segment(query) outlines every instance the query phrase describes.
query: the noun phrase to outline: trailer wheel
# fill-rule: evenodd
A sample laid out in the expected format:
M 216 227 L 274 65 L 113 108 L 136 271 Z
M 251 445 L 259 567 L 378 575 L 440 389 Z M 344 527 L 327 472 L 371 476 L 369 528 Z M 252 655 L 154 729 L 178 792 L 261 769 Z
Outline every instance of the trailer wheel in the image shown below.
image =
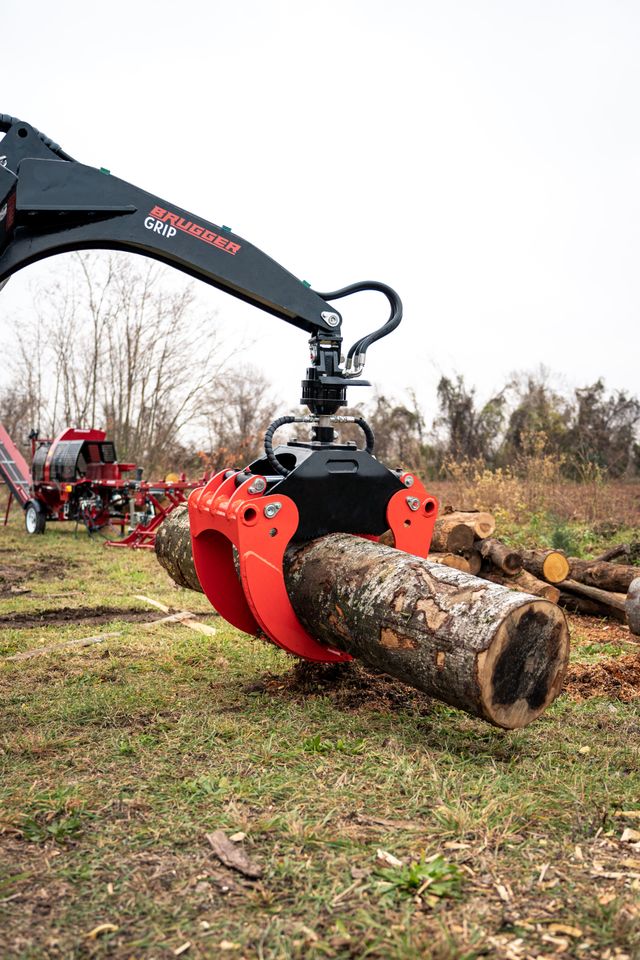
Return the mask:
M 32 500 L 27 505 L 25 509 L 25 527 L 28 534 L 44 534 L 46 523 L 46 516 L 40 505 L 37 501 Z

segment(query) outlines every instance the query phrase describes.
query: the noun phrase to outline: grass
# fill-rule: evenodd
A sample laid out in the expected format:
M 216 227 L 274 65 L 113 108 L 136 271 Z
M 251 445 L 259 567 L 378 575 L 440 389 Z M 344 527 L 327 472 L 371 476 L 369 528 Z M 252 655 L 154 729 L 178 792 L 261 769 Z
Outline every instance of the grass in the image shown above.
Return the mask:
M 3 957 L 228 958 L 445 958 L 562 956 L 619 958 L 640 956 L 640 850 L 621 838 L 625 828 L 640 829 L 640 721 L 637 705 L 599 697 L 579 703 L 562 696 L 540 721 L 521 731 L 504 733 L 408 689 L 389 699 L 377 679 L 362 673 L 348 683 L 330 674 L 302 685 L 285 654 L 237 632 L 214 616 L 204 597 L 175 588 L 149 553 L 112 550 L 63 526 L 39 538 L 26 538 L 17 513 L 0 540 L 0 572 L 10 567 L 16 593 L 2 595 L 0 615 L 31 615 L 30 626 L 2 624 L 0 657 L 59 641 L 106 632 L 121 634 L 101 644 L 0 665 L 0 923 Z M 147 594 L 173 607 L 195 610 L 218 631 L 211 639 L 177 624 L 144 628 L 130 618 L 149 610 L 134 594 Z M 250 881 L 216 861 L 204 835 L 216 829 L 247 835 L 240 843 L 249 857 L 264 867 L 262 880 Z M 575 629 L 573 659 L 589 663 L 635 649 L 617 637 L 603 646 Z M 43 610 L 74 610 L 58 621 L 37 621 Z M 111 611 L 91 621 L 81 615 L 104 608 Z

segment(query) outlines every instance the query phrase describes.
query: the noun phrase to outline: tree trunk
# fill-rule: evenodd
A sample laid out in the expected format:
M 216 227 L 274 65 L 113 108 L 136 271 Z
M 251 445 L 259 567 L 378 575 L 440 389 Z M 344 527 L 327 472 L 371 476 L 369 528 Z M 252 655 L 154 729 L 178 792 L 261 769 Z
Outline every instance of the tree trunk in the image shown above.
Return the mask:
M 525 570 L 514 576 L 508 576 L 499 571 L 491 570 L 481 574 L 484 578 L 494 583 L 503 585 L 511 589 L 539 596 L 553 603 L 558 603 L 560 592 L 554 585 L 538 579 Z
M 447 515 L 437 519 L 435 525 L 432 539 L 431 548 L 435 553 L 455 553 L 459 554 L 466 550 L 470 550 L 473 546 L 474 540 L 474 532 L 472 528 L 456 519 L 451 519 L 452 515 Z
M 633 580 L 640 576 L 640 567 L 601 561 L 587 561 L 576 558 L 568 558 L 571 565 L 571 579 L 589 586 L 612 592 L 626 594 Z
M 492 536 L 495 530 L 496 524 L 494 516 L 488 512 L 476 511 L 458 511 L 454 510 L 444 514 L 444 518 L 452 520 L 458 523 L 463 523 L 471 528 L 478 539 L 484 539 Z
M 290 548 L 285 559 L 285 583 L 294 611 L 309 633 L 327 646 L 344 650 L 364 662 L 492 724 L 509 729 L 525 726 L 541 714 L 560 692 L 569 654 L 568 630 L 564 616 L 556 606 L 538 598 L 509 591 L 443 565 L 433 563 L 371 541 L 345 534 L 332 534 L 307 544 Z M 185 521 L 186 509 L 176 509 L 163 525 L 165 536 L 156 538 L 156 554 L 169 573 L 176 570 L 182 582 L 192 580 L 192 565 L 184 563 L 190 538 Z
M 571 574 L 571 568 L 568 560 L 562 552 L 554 550 L 524 550 L 522 554 L 524 569 L 539 579 L 548 581 L 550 583 L 557 584 L 568 578 Z
M 522 570 L 523 564 L 523 559 L 521 554 L 497 540 L 493 539 L 486 539 L 479 544 L 479 550 L 483 558 L 490 560 L 492 564 L 508 576 L 514 576 Z

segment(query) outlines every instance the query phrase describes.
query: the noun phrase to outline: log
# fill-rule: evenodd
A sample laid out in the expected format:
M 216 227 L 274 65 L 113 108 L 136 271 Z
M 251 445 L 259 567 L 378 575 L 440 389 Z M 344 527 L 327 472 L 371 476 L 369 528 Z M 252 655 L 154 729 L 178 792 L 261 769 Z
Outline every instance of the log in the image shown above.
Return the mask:
M 155 553 L 160 563 L 177 585 L 196 591 L 203 592 L 196 573 L 192 554 L 188 513 L 187 506 L 183 505 L 176 508 L 160 526 L 156 535 Z
M 472 575 L 477 576 L 479 575 L 482 567 L 482 556 L 479 550 L 475 546 L 470 550 L 465 550 L 462 555 L 467 560 L 469 567 L 469 571 Z
M 506 729 L 523 727 L 539 716 L 560 692 L 569 654 L 568 630 L 563 612 L 543 599 L 514 592 L 441 564 L 433 563 L 371 541 L 346 534 L 334 534 L 289 549 L 285 558 L 285 583 L 294 611 L 307 630 L 323 644 L 346 651 L 364 662 L 473 715 Z M 176 569 L 183 580 L 191 578 L 184 565 L 186 546 L 178 541 L 189 539 L 177 508 L 162 526 L 181 524 L 182 535 L 168 533 L 156 542 L 156 553 L 166 570 Z M 165 551 L 170 543 L 174 556 L 168 558 Z
M 476 538 L 481 539 L 491 537 L 495 530 L 496 525 L 496 521 L 493 515 L 487 512 L 479 511 L 463 511 L 453 510 L 446 513 L 446 519 L 455 522 L 464 524 L 472 529 Z
M 603 561 L 587 561 L 576 558 L 570 557 L 571 571 L 570 576 L 572 580 L 607 591 L 626 594 L 633 580 L 640 576 L 640 567 Z
M 556 550 L 523 550 L 522 555 L 524 569 L 540 580 L 545 580 L 550 583 L 556 584 L 571 577 L 571 566 L 564 553 Z
M 523 566 L 523 559 L 521 554 L 496 539 L 490 538 L 482 541 L 479 545 L 479 551 L 482 557 L 488 560 L 501 571 L 508 576 L 514 576 L 522 570 Z
M 460 570 L 467 573 L 471 573 L 470 563 L 464 556 L 448 553 L 433 553 L 429 552 L 429 561 L 436 563 L 443 564 L 452 568 Z
M 513 590 L 521 591 L 544 598 L 554 604 L 558 603 L 560 592 L 554 585 L 538 579 L 525 570 L 514 576 L 506 575 L 500 571 L 493 569 L 482 571 L 482 576 L 491 582 L 503 585 Z
M 561 607 L 569 612 L 586 616 L 590 616 L 602 618 L 614 619 L 622 623 L 626 622 L 625 613 L 610 606 L 606 606 L 592 599 L 565 591 L 561 590 L 558 602 Z
M 453 518 L 453 514 L 449 514 L 436 520 L 432 539 L 431 548 L 435 553 L 455 553 L 460 554 L 464 551 L 472 549 L 475 538 L 473 528 Z
M 640 578 L 636 578 L 630 585 L 629 590 L 626 594 L 607 591 L 573 580 L 567 580 L 562 585 L 562 589 L 574 594 L 587 598 L 599 604 L 610 612 L 607 614 L 628 623 L 632 632 L 637 635 L 640 633 Z
M 630 553 L 630 544 L 624 543 L 613 547 L 595 558 L 593 562 L 598 562 L 611 561 L 620 556 L 628 556 Z

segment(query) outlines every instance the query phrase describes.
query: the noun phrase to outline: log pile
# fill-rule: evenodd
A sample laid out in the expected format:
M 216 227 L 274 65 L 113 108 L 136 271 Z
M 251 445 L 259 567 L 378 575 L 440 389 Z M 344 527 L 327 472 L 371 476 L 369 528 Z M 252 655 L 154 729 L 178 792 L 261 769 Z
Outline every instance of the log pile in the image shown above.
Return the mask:
M 465 571 L 469 556 L 479 556 L 482 564 L 472 572 L 483 579 L 550 600 L 571 612 L 616 619 L 629 625 L 632 634 L 640 635 L 640 567 L 615 560 L 628 552 L 626 545 L 617 546 L 591 561 L 565 555 L 563 551 L 543 549 L 521 549 L 510 547 L 494 537 L 495 519 L 488 513 L 445 509 L 443 516 L 437 520 L 433 543 L 436 553 L 429 558 Z M 469 544 L 469 533 L 474 536 Z M 460 531 L 467 528 L 466 536 Z

